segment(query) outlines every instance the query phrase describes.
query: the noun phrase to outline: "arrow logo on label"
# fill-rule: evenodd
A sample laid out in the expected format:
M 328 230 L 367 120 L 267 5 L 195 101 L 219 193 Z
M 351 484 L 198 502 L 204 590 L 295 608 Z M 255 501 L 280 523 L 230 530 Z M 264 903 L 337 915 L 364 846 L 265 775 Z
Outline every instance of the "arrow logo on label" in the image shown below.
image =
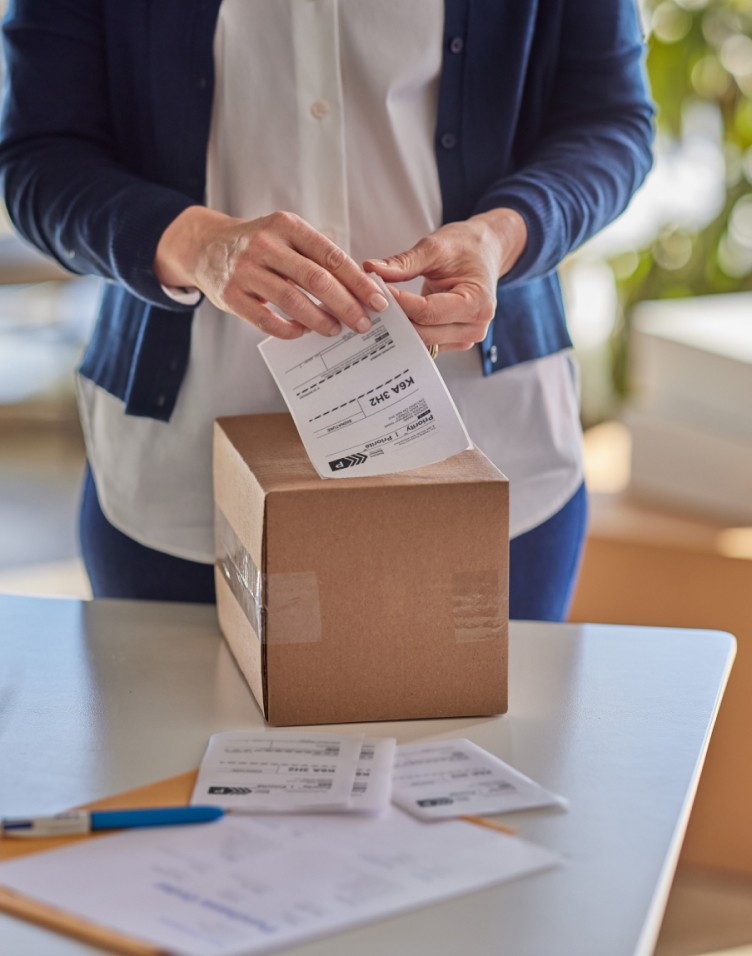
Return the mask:
M 361 453 L 355 453 L 355 454 L 334 460 L 329 462 L 330 469 L 333 471 L 341 470 L 345 468 L 361 465 L 367 461 L 368 456 Z

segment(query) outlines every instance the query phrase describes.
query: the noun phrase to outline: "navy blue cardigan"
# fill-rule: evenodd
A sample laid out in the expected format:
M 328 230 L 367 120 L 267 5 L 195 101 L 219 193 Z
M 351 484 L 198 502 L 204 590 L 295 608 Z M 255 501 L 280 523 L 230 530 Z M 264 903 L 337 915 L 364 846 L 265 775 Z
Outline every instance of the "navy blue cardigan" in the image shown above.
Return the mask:
M 81 372 L 124 401 L 127 413 L 169 420 L 188 362 L 192 310 L 165 297 L 151 267 L 162 230 L 187 206 L 203 201 L 213 85 L 212 41 L 220 0 L 11 0 L 3 28 L 7 69 L 0 132 L 0 177 L 10 215 L 19 233 L 74 272 L 100 275 L 110 280 Z M 497 313 L 481 352 L 484 373 L 558 351 L 569 344 L 556 269 L 562 258 L 622 211 L 651 164 L 652 113 L 643 70 L 643 45 L 634 0 L 445 0 L 444 48 L 435 143 L 445 223 L 502 205 L 518 210 L 527 222 L 529 239 L 521 260 L 499 284 Z

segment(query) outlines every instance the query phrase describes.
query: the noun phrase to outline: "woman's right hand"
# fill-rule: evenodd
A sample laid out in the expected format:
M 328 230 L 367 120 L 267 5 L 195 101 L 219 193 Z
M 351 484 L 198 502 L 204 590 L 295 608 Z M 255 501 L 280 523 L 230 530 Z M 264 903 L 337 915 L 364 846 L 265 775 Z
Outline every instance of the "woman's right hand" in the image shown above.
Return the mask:
M 389 305 L 376 283 L 341 249 L 301 218 L 289 212 L 278 212 L 253 220 L 242 220 L 199 206 L 186 208 L 169 226 L 161 236 L 154 261 L 154 273 L 164 286 L 197 288 L 220 309 L 245 319 L 265 334 L 284 339 L 297 338 L 309 329 L 324 335 L 337 335 L 343 325 L 359 333 L 367 332 L 371 324 L 363 306 L 380 313 Z M 269 305 L 276 306 L 290 318 L 280 317 Z

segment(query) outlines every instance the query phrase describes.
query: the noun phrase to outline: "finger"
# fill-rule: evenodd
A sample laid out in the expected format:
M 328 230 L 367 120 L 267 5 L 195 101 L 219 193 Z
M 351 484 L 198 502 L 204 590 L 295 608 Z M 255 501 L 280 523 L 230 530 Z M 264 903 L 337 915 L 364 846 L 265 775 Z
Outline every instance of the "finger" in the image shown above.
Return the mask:
M 292 267 L 295 271 L 286 273 L 299 285 L 320 300 L 343 324 L 355 329 L 358 320 L 366 319 L 370 328 L 370 321 L 364 313 L 364 307 L 382 313 L 389 305 L 379 287 L 343 250 L 304 221 L 300 219 L 300 225 L 291 231 L 290 239 L 293 249 L 299 253 L 299 258 Z M 367 331 L 363 328 L 356 331 Z
M 362 303 L 358 301 L 342 283 L 339 278 L 322 265 L 300 254 L 293 250 L 289 250 L 284 263 L 285 274 L 294 283 L 321 303 L 323 314 L 330 313 L 330 321 L 336 321 L 359 333 L 367 332 L 371 327 L 371 321 L 366 312 Z
M 273 271 L 284 278 L 291 279 L 306 292 L 322 302 L 325 308 L 344 324 L 355 331 L 367 331 L 372 325 L 363 307 L 382 313 L 389 305 L 374 279 L 368 277 L 344 251 L 300 217 L 288 212 L 277 212 L 266 218 L 263 228 L 252 237 L 252 263 Z
M 413 327 L 428 349 L 434 345 L 438 345 L 442 351 L 471 348 L 485 339 L 487 332 L 487 325 L 482 323 L 454 323 L 436 326 L 425 326 L 413 324 Z
M 481 324 L 487 327 L 494 315 L 496 306 L 496 298 L 473 286 L 464 287 L 457 285 L 449 292 L 437 292 L 425 296 L 396 288 L 391 289 L 399 305 L 415 325 L 433 327 L 450 324 Z
M 457 342 L 452 343 L 448 343 L 441 345 L 440 352 L 459 351 L 467 351 L 475 347 L 479 343 L 473 342 L 467 342 L 463 343 Z
M 427 346 L 436 344 L 440 345 L 442 351 L 470 348 L 485 339 L 488 328 L 488 323 L 484 321 L 476 322 L 453 322 L 438 324 L 419 324 L 414 321 L 407 310 L 405 310 L 411 320 L 416 331 Z M 390 290 L 398 300 L 408 298 L 416 301 L 419 306 L 424 305 L 427 299 L 435 298 L 435 296 L 419 296 L 390 286 Z
M 380 313 L 386 310 L 389 304 L 380 287 L 348 256 L 338 247 L 332 243 L 326 253 L 322 264 L 328 272 L 335 276 L 357 301 L 373 311 Z
M 443 242 L 434 236 L 429 236 L 420 240 L 416 245 L 405 251 L 384 259 L 369 259 L 364 261 L 364 270 L 375 272 L 388 282 L 404 281 L 422 275 L 430 273 L 442 259 L 445 251 Z
M 446 342 L 439 345 L 438 343 L 430 343 L 426 340 L 425 336 L 421 334 L 421 338 L 426 346 L 426 348 L 430 350 L 432 344 L 435 346 L 438 345 L 439 350 L 438 354 L 442 354 L 446 352 L 455 351 L 467 351 L 472 349 L 479 343 L 475 341 L 457 342 Z
M 342 328 L 340 322 L 313 301 L 291 281 L 266 270 L 255 270 L 248 277 L 250 287 L 257 298 L 263 298 L 278 308 L 290 319 L 313 331 L 325 336 L 331 336 L 339 334 Z
M 240 308 L 233 308 L 232 313 L 247 321 L 261 332 L 272 337 L 289 340 L 295 339 L 303 335 L 308 329 L 296 321 L 285 319 L 250 295 L 245 295 L 245 301 Z
M 464 323 L 433 327 L 429 327 L 414 325 L 416 331 L 427 346 L 439 345 L 442 352 L 453 346 L 459 346 L 468 347 L 481 342 L 486 338 L 487 327 L 480 324 L 473 324 Z

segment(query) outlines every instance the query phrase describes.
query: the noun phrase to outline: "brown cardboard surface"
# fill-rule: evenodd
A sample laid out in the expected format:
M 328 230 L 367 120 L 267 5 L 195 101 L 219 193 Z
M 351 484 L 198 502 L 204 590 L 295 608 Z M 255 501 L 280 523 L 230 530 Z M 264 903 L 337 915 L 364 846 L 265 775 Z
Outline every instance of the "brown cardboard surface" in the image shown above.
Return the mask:
M 752 876 L 752 828 L 749 821 L 749 794 L 752 789 L 752 651 L 752 556 L 731 556 L 723 546 L 730 530 L 724 524 L 639 502 L 620 494 L 592 495 L 590 524 L 581 572 L 570 615 L 571 620 L 727 630 L 737 638 L 737 654 L 710 743 L 679 862 Z
M 321 480 L 310 464 L 289 415 L 222 418 L 215 428 L 215 502 L 254 562 L 260 562 L 264 584 L 260 662 L 248 648 L 253 631 L 238 619 L 239 600 L 220 584 L 218 591 L 220 625 L 270 723 L 279 725 L 497 714 L 507 707 L 508 527 L 508 482 L 480 452 L 473 449 L 437 465 L 380 478 Z
M 238 465 L 253 463 L 253 481 L 249 484 L 254 494 L 256 486 L 264 491 L 319 490 L 322 484 L 330 485 L 335 482 L 340 489 L 377 488 L 470 481 L 474 484 L 482 482 L 497 483 L 502 476 L 498 469 L 476 449 L 467 451 L 439 463 L 420 468 L 381 477 L 320 479 L 305 452 L 291 417 L 286 414 L 268 414 L 264 415 L 233 416 L 219 419 L 215 425 L 215 442 L 220 442 Z M 219 477 L 220 485 L 215 484 L 215 496 L 221 498 L 224 490 L 223 475 L 215 472 L 215 479 Z M 231 480 L 236 480 L 237 472 L 233 470 Z M 227 470 L 227 463 L 223 460 L 223 472 Z

